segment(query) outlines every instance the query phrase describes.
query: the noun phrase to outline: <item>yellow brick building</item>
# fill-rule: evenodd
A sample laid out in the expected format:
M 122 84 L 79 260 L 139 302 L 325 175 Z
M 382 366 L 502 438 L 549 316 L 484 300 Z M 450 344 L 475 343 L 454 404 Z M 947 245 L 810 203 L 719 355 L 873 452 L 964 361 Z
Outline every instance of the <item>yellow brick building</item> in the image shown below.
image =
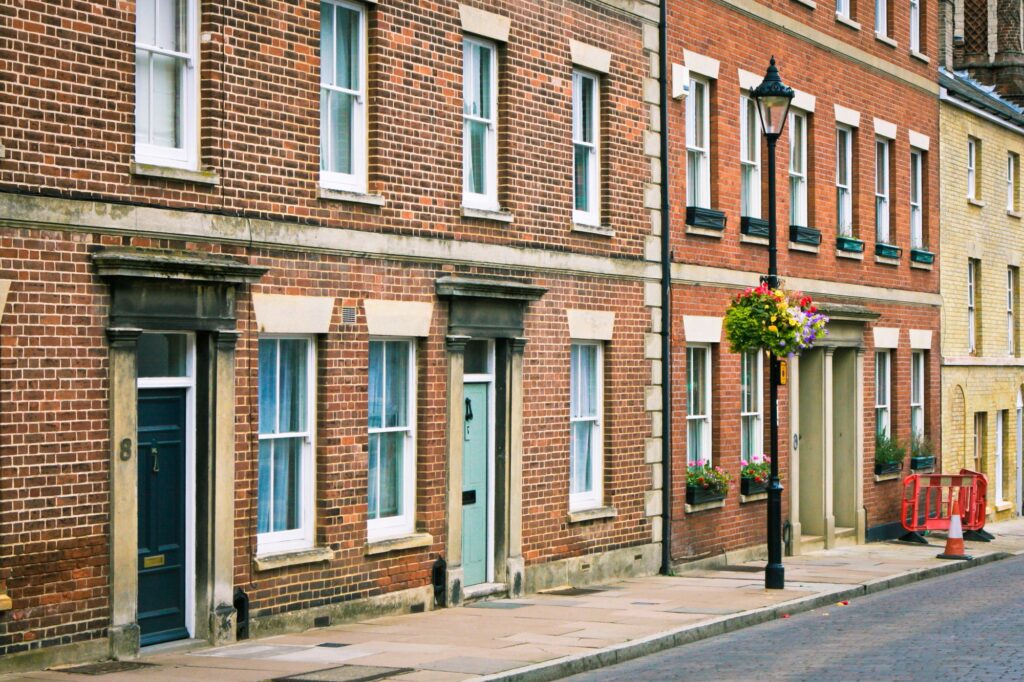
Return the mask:
M 948 472 L 965 468 L 985 472 L 989 482 L 988 501 L 990 517 L 1005 518 L 1021 512 L 1022 391 L 1024 387 L 1024 361 L 1020 319 L 1020 280 L 1024 249 L 1024 224 L 1021 201 L 1021 160 L 1024 156 L 1024 111 L 962 73 L 940 71 L 941 222 L 939 258 L 943 307 L 942 330 L 942 470 Z

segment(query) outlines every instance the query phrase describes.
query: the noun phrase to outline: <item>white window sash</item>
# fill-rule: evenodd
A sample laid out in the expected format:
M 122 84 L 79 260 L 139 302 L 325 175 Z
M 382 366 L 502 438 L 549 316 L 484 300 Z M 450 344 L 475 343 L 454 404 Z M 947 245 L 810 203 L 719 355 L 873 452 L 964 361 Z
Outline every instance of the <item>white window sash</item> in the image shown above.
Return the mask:
M 1007 268 L 1007 343 L 1008 341 L 1007 349 L 1008 355 L 1015 356 L 1016 348 L 1016 328 L 1015 311 L 1016 287 L 1017 273 L 1012 266 Z
M 789 168 L 790 190 L 790 225 L 807 226 L 808 220 L 807 191 L 807 116 L 802 112 L 790 111 L 790 157 Z
M 840 125 L 837 129 L 837 157 L 836 177 L 837 199 L 837 229 L 840 236 L 853 238 L 852 218 L 852 129 Z M 845 173 L 845 182 L 841 179 Z
M 876 356 L 875 396 L 876 428 L 877 433 L 888 436 L 891 432 L 890 405 L 891 397 L 891 359 L 889 351 L 877 351 Z
M 1004 453 L 1003 433 L 1004 429 L 1004 412 L 1000 409 L 996 414 L 995 455 L 995 499 L 997 504 L 1001 504 L 1005 502 L 1003 494 L 1005 472 L 1003 459 Z
M 885 244 L 890 243 L 890 226 L 889 203 L 890 183 L 889 176 L 889 141 L 879 138 L 876 142 L 876 179 L 875 188 L 876 210 L 876 241 Z
M 465 37 L 463 41 L 464 77 L 463 97 L 465 98 L 471 87 L 479 84 L 479 64 L 472 47 L 486 47 L 491 51 L 490 70 L 490 99 L 489 103 L 490 117 L 484 118 L 463 112 L 463 205 L 468 208 L 495 211 L 499 210 L 497 182 L 498 178 L 497 142 L 498 128 L 498 73 L 497 69 L 498 53 L 496 43 L 475 37 Z M 484 153 L 484 181 L 485 189 L 483 193 L 470 191 L 471 155 L 471 145 L 470 130 L 472 121 L 486 124 L 486 133 Z
M 875 0 L 875 31 L 878 36 L 886 37 L 888 34 L 887 20 L 888 6 L 888 0 Z
M 367 85 L 367 24 L 365 8 L 359 5 L 341 0 L 323 0 L 322 4 L 328 4 L 357 12 L 359 17 L 358 39 L 359 43 L 357 53 L 359 61 L 358 74 L 359 81 L 357 89 L 344 88 L 321 81 L 321 93 L 341 93 L 353 96 L 351 143 L 352 173 L 346 173 L 320 169 L 320 183 L 323 188 L 343 190 L 359 193 L 366 193 L 368 170 L 366 89 Z M 328 117 L 329 111 L 321 111 L 321 122 L 320 133 L 322 140 L 329 140 L 331 127 Z M 320 153 L 327 156 L 332 152 L 333 148 L 322 143 Z M 336 57 L 336 48 L 328 55 L 321 51 L 321 61 Z M 336 42 L 341 38 L 335 24 L 334 34 Z M 335 64 L 333 73 L 337 74 L 337 65 Z M 324 106 L 324 97 L 321 97 L 321 105 Z M 321 68 L 322 76 L 325 69 Z
M 923 188 L 923 181 L 922 177 L 923 165 L 922 153 L 912 149 L 911 156 L 911 185 L 910 208 L 910 236 L 912 248 L 923 248 L 923 212 L 922 208 Z
M 688 401 L 687 408 L 687 443 L 689 443 L 689 428 L 691 423 L 698 422 L 702 424 L 700 453 L 693 453 L 687 447 L 687 459 L 688 465 L 695 465 L 702 459 L 707 459 L 709 463 L 713 462 L 711 446 L 712 442 L 712 430 L 711 379 L 712 371 L 711 364 L 712 360 L 711 349 L 710 345 L 690 344 L 688 348 L 687 377 Z M 704 405 L 704 411 L 694 414 L 692 404 L 689 398 L 689 387 L 694 378 L 698 381 L 698 389 L 701 394 Z M 702 354 L 704 361 L 702 376 L 694 377 L 692 367 L 692 354 Z
M 976 351 L 976 337 L 975 300 L 976 272 L 976 265 L 974 259 L 969 259 L 968 266 L 967 311 L 968 309 L 968 347 L 970 352 Z
M 920 52 L 920 0 L 910 0 L 910 49 L 915 52 Z
M 589 207 L 585 210 L 577 210 L 574 196 L 573 222 L 586 225 L 596 226 L 600 224 L 600 114 L 600 92 L 598 75 L 576 69 L 573 73 L 573 148 L 574 193 L 577 186 L 575 175 L 576 170 L 575 155 L 578 147 L 587 149 L 588 161 L 587 176 L 584 180 L 585 191 Z M 582 133 L 584 126 L 582 100 L 585 88 L 590 90 L 592 104 L 590 126 L 593 140 L 584 140 Z
M 139 122 L 140 98 L 136 92 L 135 117 L 135 143 L 134 148 L 135 162 L 191 170 L 198 168 L 198 27 L 197 0 L 179 0 L 185 4 L 185 25 L 184 36 L 186 50 L 181 52 L 169 50 L 137 40 L 135 45 L 136 51 L 178 59 L 180 63 L 178 70 L 181 80 L 181 89 L 177 115 L 179 124 L 180 148 L 154 144 L 141 138 Z M 151 136 L 153 132 L 154 96 L 155 81 L 152 58 L 150 59 L 149 89 L 146 97 L 150 120 L 148 126 Z M 135 77 L 138 83 L 139 58 L 136 53 Z M 154 22 L 159 22 L 159 17 L 155 16 L 158 11 L 159 3 L 154 3 Z
M 691 91 L 686 108 L 687 179 L 687 205 L 710 209 L 711 202 L 710 193 L 710 167 L 711 163 L 710 144 L 710 83 L 700 78 L 691 78 Z M 701 122 L 698 138 L 697 116 Z M 696 104 L 699 98 L 701 103 Z M 701 95 L 697 95 L 699 89 Z
M 760 126 L 755 105 L 750 97 L 743 95 L 740 99 L 740 111 L 741 115 L 740 128 L 741 135 L 740 144 L 741 172 L 741 215 L 748 217 L 761 218 L 760 137 L 761 133 Z
M 967 164 L 967 190 L 968 198 L 977 199 L 976 174 L 976 161 L 977 153 L 976 144 L 973 139 L 968 139 L 968 145 L 967 149 L 968 153 Z
M 755 455 L 763 455 L 763 355 L 759 352 L 741 354 L 741 389 L 750 386 L 749 393 L 752 402 L 746 403 L 745 396 L 741 396 L 741 434 L 743 433 L 745 419 L 753 420 L 753 439 L 750 445 L 751 452 L 742 452 L 743 436 L 741 435 L 741 457 L 749 458 Z
M 300 461 L 300 472 L 299 523 L 297 529 L 257 533 L 257 555 L 261 556 L 311 548 L 314 542 L 315 464 L 314 448 L 316 423 L 316 360 L 315 337 L 307 336 L 264 334 L 259 339 L 286 340 L 307 340 L 306 367 L 306 430 L 301 432 L 258 434 L 257 442 L 303 437 Z M 275 370 L 278 374 L 277 386 L 280 391 L 280 354 Z M 277 418 L 279 419 L 282 406 L 279 398 L 275 400 L 278 408 Z M 259 466 L 257 461 L 257 476 Z
M 849 18 L 850 8 L 849 0 L 836 0 L 836 14 L 845 18 Z
M 592 486 L 590 490 L 573 492 L 571 482 L 587 472 L 571 471 L 569 506 L 571 512 L 601 507 L 603 503 L 603 427 L 602 429 L 604 396 L 603 375 L 603 346 L 600 342 L 580 341 L 572 341 L 571 345 L 592 347 L 596 350 L 594 370 L 596 375 L 592 377 L 596 398 L 595 414 L 575 417 L 570 414 L 570 468 L 575 468 L 573 440 L 576 423 L 587 422 L 591 424 L 591 433 L 590 474 Z M 581 396 L 585 378 L 578 375 L 577 369 L 574 365 L 570 370 L 570 380 L 579 382 L 579 389 L 576 394 Z
M 1010 153 L 1007 157 L 1007 211 L 1014 212 L 1018 210 L 1017 200 L 1017 196 L 1018 159 L 1017 155 Z
M 912 433 L 919 437 L 924 435 L 924 351 L 913 351 L 911 361 L 911 423 Z
M 388 427 L 367 427 L 368 436 L 375 434 L 400 432 L 405 433 L 401 477 L 402 514 L 374 519 L 367 518 L 367 537 L 369 542 L 396 537 L 412 533 L 415 528 L 416 476 L 416 451 L 417 447 L 416 426 L 417 422 L 416 397 L 417 392 L 416 379 L 416 355 L 415 340 L 401 337 L 371 337 L 368 341 L 381 343 L 396 342 L 406 343 L 408 349 L 407 368 L 407 393 L 406 397 L 407 421 L 406 426 Z M 381 385 L 386 385 L 386 364 Z M 367 473 L 369 476 L 369 460 L 367 460 Z

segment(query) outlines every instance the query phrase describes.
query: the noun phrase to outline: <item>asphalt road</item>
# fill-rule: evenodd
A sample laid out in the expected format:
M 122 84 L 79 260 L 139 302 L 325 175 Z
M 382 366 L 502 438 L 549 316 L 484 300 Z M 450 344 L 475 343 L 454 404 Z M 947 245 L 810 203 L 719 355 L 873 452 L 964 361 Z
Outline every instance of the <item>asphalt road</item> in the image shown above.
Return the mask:
M 846 606 L 831 606 L 701 641 L 601 670 L 566 678 L 575 681 L 638 681 L 787 680 L 923 680 L 1024 681 L 1024 557 L 1017 557 L 857 599 Z

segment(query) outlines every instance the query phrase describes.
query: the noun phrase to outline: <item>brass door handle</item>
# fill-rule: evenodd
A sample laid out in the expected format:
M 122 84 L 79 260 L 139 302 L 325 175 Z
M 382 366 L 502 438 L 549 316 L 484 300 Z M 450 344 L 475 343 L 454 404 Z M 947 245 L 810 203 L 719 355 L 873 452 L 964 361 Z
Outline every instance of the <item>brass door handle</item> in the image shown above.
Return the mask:
M 154 444 L 151 448 L 150 453 L 152 457 L 152 473 L 159 473 L 159 460 L 158 449 Z

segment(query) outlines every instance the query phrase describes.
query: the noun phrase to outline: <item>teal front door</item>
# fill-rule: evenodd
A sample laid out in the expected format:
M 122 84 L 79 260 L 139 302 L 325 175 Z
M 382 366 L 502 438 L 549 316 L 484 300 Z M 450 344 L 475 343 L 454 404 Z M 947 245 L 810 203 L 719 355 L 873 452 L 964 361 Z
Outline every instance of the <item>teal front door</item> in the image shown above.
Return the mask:
M 487 578 L 488 494 L 489 417 L 488 400 L 488 383 L 470 383 L 465 385 L 465 427 L 463 449 L 462 517 L 462 559 L 464 586 L 470 586 L 485 582 Z
M 141 644 L 146 645 L 188 637 L 185 610 L 185 561 L 186 389 L 182 388 L 139 389 L 138 397 L 138 621 L 141 631 Z

